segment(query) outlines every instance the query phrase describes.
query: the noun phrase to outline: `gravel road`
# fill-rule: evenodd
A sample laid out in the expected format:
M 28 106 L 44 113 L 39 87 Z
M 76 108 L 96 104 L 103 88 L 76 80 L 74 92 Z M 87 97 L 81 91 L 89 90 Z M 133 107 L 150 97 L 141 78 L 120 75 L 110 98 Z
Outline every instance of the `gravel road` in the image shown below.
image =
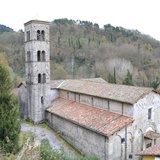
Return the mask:
M 31 132 L 34 133 L 36 142 L 37 142 L 37 145 L 40 145 L 40 141 L 43 139 L 48 139 L 52 148 L 54 149 L 61 150 L 59 149 L 63 148 L 67 155 L 71 157 L 76 157 L 75 153 L 73 152 L 75 151 L 73 151 L 66 146 L 68 145 L 65 145 L 63 141 L 59 138 L 57 138 L 55 134 L 49 130 L 40 126 L 32 126 L 28 124 L 24 123 L 22 123 L 21 126 L 21 131 Z

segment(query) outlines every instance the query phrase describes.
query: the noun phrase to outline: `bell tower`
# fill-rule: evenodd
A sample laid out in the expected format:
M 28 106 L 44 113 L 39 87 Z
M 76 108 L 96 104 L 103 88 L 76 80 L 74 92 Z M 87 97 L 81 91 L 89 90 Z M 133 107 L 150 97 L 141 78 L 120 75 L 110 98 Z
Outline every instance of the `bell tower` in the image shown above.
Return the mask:
M 24 25 L 25 29 L 25 51 L 26 83 L 27 94 L 28 114 L 28 118 L 32 120 L 35 123 L 39 123 L 43 121 L 45 117 L 44 118 L 45 109 L 48 108 L 51 102 L 50 101 L 50 36 L 49 38 L 50 23 L 45 21 L 36 20 L 32 20 L 28 22 L 27 21 Z

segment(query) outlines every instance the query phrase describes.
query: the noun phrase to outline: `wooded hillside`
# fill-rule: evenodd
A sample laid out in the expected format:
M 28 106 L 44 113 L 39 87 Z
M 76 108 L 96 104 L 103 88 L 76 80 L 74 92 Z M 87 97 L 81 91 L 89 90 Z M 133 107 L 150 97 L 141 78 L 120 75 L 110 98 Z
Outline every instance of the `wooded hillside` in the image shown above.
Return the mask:
M 77 21 L 65 19 L 58 19 L 51 22 L 50 28 L 51 64 L 51 79 L 80 78 L 101 77 L 110 82 L 120 84 L 124 83 L 125 84 L 129 83 L 126 78 L 132 79 L 132 85 L 145 86 L 151 86 L 155 87 L 159 84 L 160 74 L 160 42 L 147 35 L 142 34 L 137 30 L 128 30 L 121 27 L 114 27 L 109 24 L 104 25 L 104 29 L 100 28 L 98 24 L 93 24 L 92 22 L 84 21 Z M 0 52 L 4 53 L 8 62 L 14 73 L 20 77 L 25 77 L 24 38 L 24 34 L 21 29 L 18 33 L 13 31 L 0 33 Z M 17 76 L 15 76 L 15 80 L 18 84 Z

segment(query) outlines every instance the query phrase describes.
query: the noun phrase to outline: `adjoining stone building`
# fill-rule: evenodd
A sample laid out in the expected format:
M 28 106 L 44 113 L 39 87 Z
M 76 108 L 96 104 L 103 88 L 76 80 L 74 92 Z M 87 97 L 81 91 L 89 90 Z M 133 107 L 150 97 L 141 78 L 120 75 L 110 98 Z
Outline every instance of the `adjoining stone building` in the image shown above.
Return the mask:
M 113 160 L 134 159 L 139 159 L 134 155 L 140 151 L 160 141 L 159 135 L 160 131 L 160 96 L 153 88 L 149 88 L 110 84 L 100 78 L 90 79 L 56 80 L 50 82 L 49 51 L 49 23 L 47 22 L 34 20 L 25 23 L 25 36 L 30 38 L 30 40 L 25 42 L 26 66 L 26 83 L 21 83 L 19 86 L 19 101 L 21 114 L 21 118 L 29 118 L 37 123 L 44 121 L 52 128 L 59 133 L 73 145 L 86 155 L 93 154 L 97 155 L 102 160 Z M 39 33 L 43 33 L 46 37 L 39 42 L 39 38 L 38 37 Z M 46 58 L 39 62 L 41 53 L 45 53 Z M 45 80 L 42 79 L 43 75 L 45 75 Z M 28 61 L 28 56 L 31 59 Z
M 141 151 L 138 153 L 136 154 L 142 156 L 142 160 L 160 160 L 160 143 L 157 144 L 146 149 L 142 151 Z

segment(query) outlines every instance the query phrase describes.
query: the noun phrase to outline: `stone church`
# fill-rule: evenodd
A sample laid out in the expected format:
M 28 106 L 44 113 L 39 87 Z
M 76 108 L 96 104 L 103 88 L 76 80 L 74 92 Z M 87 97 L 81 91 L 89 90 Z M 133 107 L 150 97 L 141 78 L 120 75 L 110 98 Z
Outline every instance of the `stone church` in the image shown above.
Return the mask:
M 21 119 L 30 119 L 35 123 L 40 123 L 44 122 L 50 126 L 55 131 L 59 133 L 70 143 L 85 155 L 95 154 L 102 160 L 125 160 L 132 159 L 137 160 L 139 157 L 135 154 L 153 145 L 160 141 L 160 97 L 159 92 L 151 88 L 140 87 L 110 84 L 101 78 L 83 79 L 50 80 L 50 23 L 45 21 L 32 20 L 24 24 L 25 28 L 25 53 L 26 81 L 21 83 L 18 87 L 20 112 Z

